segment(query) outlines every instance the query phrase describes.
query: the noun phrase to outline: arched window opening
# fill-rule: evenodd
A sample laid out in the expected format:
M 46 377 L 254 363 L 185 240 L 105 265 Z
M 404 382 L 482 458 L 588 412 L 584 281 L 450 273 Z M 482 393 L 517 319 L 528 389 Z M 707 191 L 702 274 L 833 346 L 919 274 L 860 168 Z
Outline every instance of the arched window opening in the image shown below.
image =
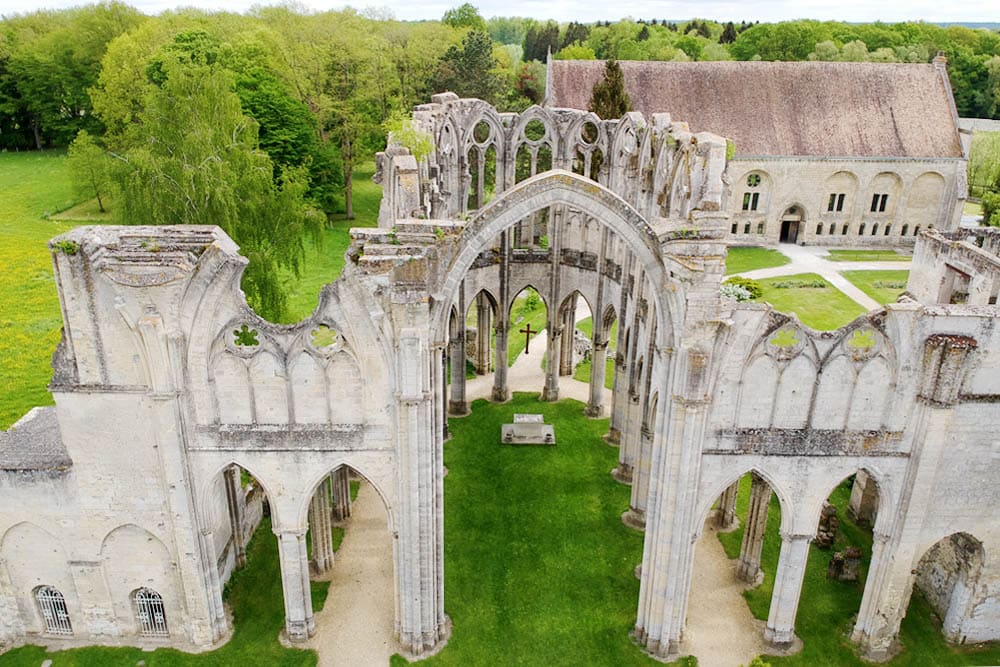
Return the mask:
M 902 228 L 901 229 L 901 236 L 906 236 L 908 232 L 908 224 L 903 224 Z
M 45 632 L 50 634 L 63 635 L 72 635 L 73 631 L 64 597 L 60 591 L 50 586 L 42 586 L 35 590 L 35 597 L 42 617 L 45 623 Z
M 133 593 L 136 617 L 138 622 L 141 636 L 148 637 L 169 637 L 169 632 L 167 626 L 163 601 L 160 594 L 148 588 L 140 588 Z

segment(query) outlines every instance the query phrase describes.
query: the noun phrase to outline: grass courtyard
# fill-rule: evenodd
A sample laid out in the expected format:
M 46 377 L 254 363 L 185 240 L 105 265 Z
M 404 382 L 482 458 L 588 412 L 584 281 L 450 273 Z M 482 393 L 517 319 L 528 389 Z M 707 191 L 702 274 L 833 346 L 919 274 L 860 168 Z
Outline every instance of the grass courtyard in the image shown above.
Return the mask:
M 782 313 L 795 313 L 803 324 L 817 330 L 834 330 L 848 323 L 866 312 L 866 309 L 845 295 L 817 274 L 805 273 L 758 280 L 764 293 L 756 300 L 766 302 Z
M 882 304 L 894 303 L 905 290 L 909 272 L 901 269 L 901 271 L 843 271 L 842 275 L 873 299 Z
M 759 269 L 777 267 L 790 263 L 790 259 L 779 251 L 771 248 L 757 247 L 740 247 L 734 246 L 728 248 L 726 263 L 726 275 L 730 275 Z

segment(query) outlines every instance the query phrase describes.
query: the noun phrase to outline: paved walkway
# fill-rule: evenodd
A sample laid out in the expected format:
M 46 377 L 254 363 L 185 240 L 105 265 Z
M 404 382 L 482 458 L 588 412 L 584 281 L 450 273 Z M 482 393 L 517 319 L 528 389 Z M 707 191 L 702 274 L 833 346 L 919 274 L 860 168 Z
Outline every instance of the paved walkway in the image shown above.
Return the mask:
M 331 583 L 324 608 L 315 615 L 316 633 L 306 645 L 318 651 L 318 667 L 352 667 L 374 665 L 385 666 L 399 649 L 393 636 L 394 602 L 392 540 L 387 528 L 386 512 L 381 498 L 371 485 L 362 481 L 341 548 L 336 553 L 333 568 L 318 579 L 328 579 Z
M 818 246 L 800 246 L 793 244 L 781 244 L 777 249 L 792 261 L 784 266 L 761 269 L 735 274 L 746 278 L 759 279 L 806 273 L 814 273 L 818 274 L 850 298 L 868 310 L 874 310 L 883 306 L 870 297 L 843 276 L 840 272 L 847 271 L 880 270 L 910 270 L 911 261 L 834 262 L 823 258 L 828 254 L 829 248 Z

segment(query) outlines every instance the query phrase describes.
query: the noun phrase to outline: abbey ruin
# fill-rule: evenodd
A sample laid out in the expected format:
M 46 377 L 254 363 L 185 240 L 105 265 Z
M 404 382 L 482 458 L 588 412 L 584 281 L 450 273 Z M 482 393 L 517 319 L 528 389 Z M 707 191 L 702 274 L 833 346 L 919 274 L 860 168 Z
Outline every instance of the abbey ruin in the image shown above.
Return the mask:
M 385 504 L 393 547 L 395 636 L 409 656 L 422 656 L 446 643 L 450 630 L 444 581 L 443 450 L 448 417 L 469 410 L 463 373 L 445 374 L 470 359 L 493 378 L 493 400 L 509 398 L 507 353 L 512 299 L 527 285 L 536 288 L 547 307 L 545 400 L 556 400 L 572 357 L 574 311 L 583 300 L 593 315 L 591 396 L 585 413 L 611 417 L 608 438 L 620 448 L 615 478 L 632 486 L 626 522 L 645 531 L 633 637 L 654 657 L 676 656 L 683 640 L 696 541 L 710 512 L 731 516 L 735 481 L 752 472 L 753 495 L 739 571 L 754 578 L 760 563 L 760 512 L 773 492 L 781 502 L 781 550 L 765 637 L 777 647 L 792 644 L 807 552 L 831 489 L 855 474 L 856 509 L 873 521 L 875 544 L 852 639 L 873 660 L 889 657 L 914 585 L 921 587 L 939 611 L 950 642 L 1000 640 L 1000 489 L 995 480 L 1000 454 L 995 434 L 1000 385 L 996 296 L 1000 285 L 1000 236 L 988 230 L 921 229 L 907 294 L 833 332 L 817 332 L 765 305 L 722 299 L 719 287 L 747 173 L 727 160 L 727 141 L 660 112 L 604 121 L 582 110 L 535 107 L 517 115 L 447 93 L 414 110 L 414 124 L 433 138 L 433 151 L 419 160 L 394 141 L 377 158 L 383 197 L 378 229 L 355 229 L 344 274 L 324 289 L 314 315 L 297 325 L 273 325 L 251 312 L 239 288 L 246 259 L 217 227 L 84 227 L 51 242 L 62 310 L 64 335 L 53 360 L 55 407 L 34 409 L 0 439 L 0 645 L 66 641 L 205 649 L 222 643 L 232 630 L 221 595 L 267 500 L 278 541 L 287 639 L 304 641 L 316 628 L 309 592 L 310 570 L 328 568 L 331 519 L 348 514 L 347 471 L 371 482 Z M 615 321 L 614 390 L 604 401 L 604 360 Z M 955 170 L 936 174 L 946 184 L 959 179 Z M 240 467 L 256 480 L 248 487 L 240 482 Z M 464 323 L 475 312 L 475 332 Z

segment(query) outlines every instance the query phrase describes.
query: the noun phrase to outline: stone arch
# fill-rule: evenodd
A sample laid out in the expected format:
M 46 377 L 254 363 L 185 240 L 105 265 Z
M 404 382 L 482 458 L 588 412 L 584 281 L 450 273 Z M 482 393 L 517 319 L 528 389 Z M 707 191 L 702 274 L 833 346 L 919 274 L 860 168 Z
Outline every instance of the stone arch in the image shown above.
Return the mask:
M 737 483 L 745 476 L 749 474 L 756 474 L 764 480 L 778 498 L 781 514 L 781 531 L 787 532 L 792 530 L 796 508 L 788 491 L 778 482 L 776 477 L 765 470 L 764 466 L 755 465 L 743 468 L 736 474 L 731 474 L 725 477 L 725 481 L 710 488 L 709 492 L 699 499 L 696 509 L 695 517 L 698 521 L 695 525 L 699 532 L 707 519 L 713 505 L 726 489 Z
M 234 457 L 216 468 L 202 480 L 198 488 L 197 505 L 199 509 L 199 517 L 207 517 L 211 511 L 206 505 L 212 498 L 212 488 L 227 469 L 234 465 L 246 471 L 260 487 L 266 497 L 272 498 L 269 483 L 264 481 L 255 470 L 257 466 L 249 466 L 244 462 Z M 202 524 L 201 528 L 208 528 Z
M 894 172 L 885 171 L 877 174 L 872 180 L 867 188 L 869 200 L 862 202 L 862 210 L 867 213 L 883 213 L 889 215 L 894 213 L 902 191 L 902 180 L 898 174 Z M 884 207 L 881 200 L 875 202 L 873 197 L 887 195 Z
M 547 312 L 551 307 L 549 294 L 535 286 L 531 280 L 525 280 L 523 284 L 519 283 L 510 290 L 510 294 L 509 301 L 506 305 L 507 316 L 509 317 L 515 301 L 526 290 L 530 289 L 539 295 L 543 305 Z
M 939 212 L 945 192 L 946 182 L 943 176 L 937 172 L 924 172 L 913 181 L 909 188 L 906 200 L 906 221 L 910 224 L 929 226 L 937 222 Z
M 127 523 L 119 526 L 108 532 L 102 542 L 100 557 L 118 625 L 128 634 L 139 634 L 138 622 L 133 611 L 131 593 L 138 588 L 147 587 L 158 591 L 161 595 L 169 617 L 180 618 L 183 604 L 178 593 L 180 589 L 176 581 L 176 563 L 167 546 L 153 533 L 133 523 Z
M 955 532 L 933 543 L 923 554 L 912 573 L 913 586 L 920 590 L 942 621 L 942 633 L 947 641 L 960 644 L 982 641 L 990 639 L 992 630 L 989 619 L 977 620 L 975 612 L 978 607 L 989 599 L 980 589 L 980 577 L 986 557 L 986 551 L 982 542 L 967 532 Z
M 778 384 L 779 370 L 777 363 L 767 354 L 760 354 L 750 361 L 745 367 L 740 380 L 740 387 L 737 402 L 737 428 L 770 428 Z
M 770 174 L 765 170 L 758 168 L 754 168 L 745 171 L 735 180 L 731 190 L 732 194 L 731 210 L 737 213 L 754 214 L 763 214 L 767 212 L 773 183 Z
M 69 571 L 69 560 L 61 542 L 49 531 L 30 521 L 21 521 L 7 529 L 0 540 L 0 560 L 4 563 L 20 617 L 28 632 L 44 632 L 45 625 L 33 593 L 40 586 L 50 586 L 62 593 L 71 619 L 75 622 L 79 606 L 74 583 Z
M 306 491 L 299 500 L 295 516 L 297 526 L 307 526 L 310 500 L 324 480 L 333 472 L 345 468 L 359 476 L 375 490 L 381 500 L 386 516 L 388 529 L 391 534 L 396 531 L 395 509 L 390 502 L 380 482 L 376 481 L 377 478 L 365 473 L 362 466 L 358 466 L 356 462 L 351 462 L 347 459 L 337 461 L 328 468 L 306 480 L 304 487 Z
M 819 211 L 828 214 L 841 214 L 846 215 L 850 213 L 855 203 L 859 186 L 859 179 L 854 173 L 846 170 L 840 170 L 830 175 L 825 181 L 825 188 L 820 194 Z
M 658 238 L 648 223 L 627 203 L 612 191 L 581 176 L 561 170 L 553 170 L 520 183 L 479 211 L 465 229 L 459 251 L 454 256 L 446 272 L 432 311 L 433 329 L 440 341 L 446 331 L 448 309 L 454 300 L 462 280 L 482 250 L 492 246 L 492 241 L 503 231 L 534 211 L 555 204 L 565 204 L 582 209 L 612 229 L 633 251 L 654 286 L 655 299 L 661 301 L 655 312 L 660 324 L 658 328 L 668 345 L 676 338 L 675 323 L 667 319 L 670 313 L 681 312 L 681 298 L 679 293 L 664 288 L 673 282 L 665 268 L 660 252 Z

